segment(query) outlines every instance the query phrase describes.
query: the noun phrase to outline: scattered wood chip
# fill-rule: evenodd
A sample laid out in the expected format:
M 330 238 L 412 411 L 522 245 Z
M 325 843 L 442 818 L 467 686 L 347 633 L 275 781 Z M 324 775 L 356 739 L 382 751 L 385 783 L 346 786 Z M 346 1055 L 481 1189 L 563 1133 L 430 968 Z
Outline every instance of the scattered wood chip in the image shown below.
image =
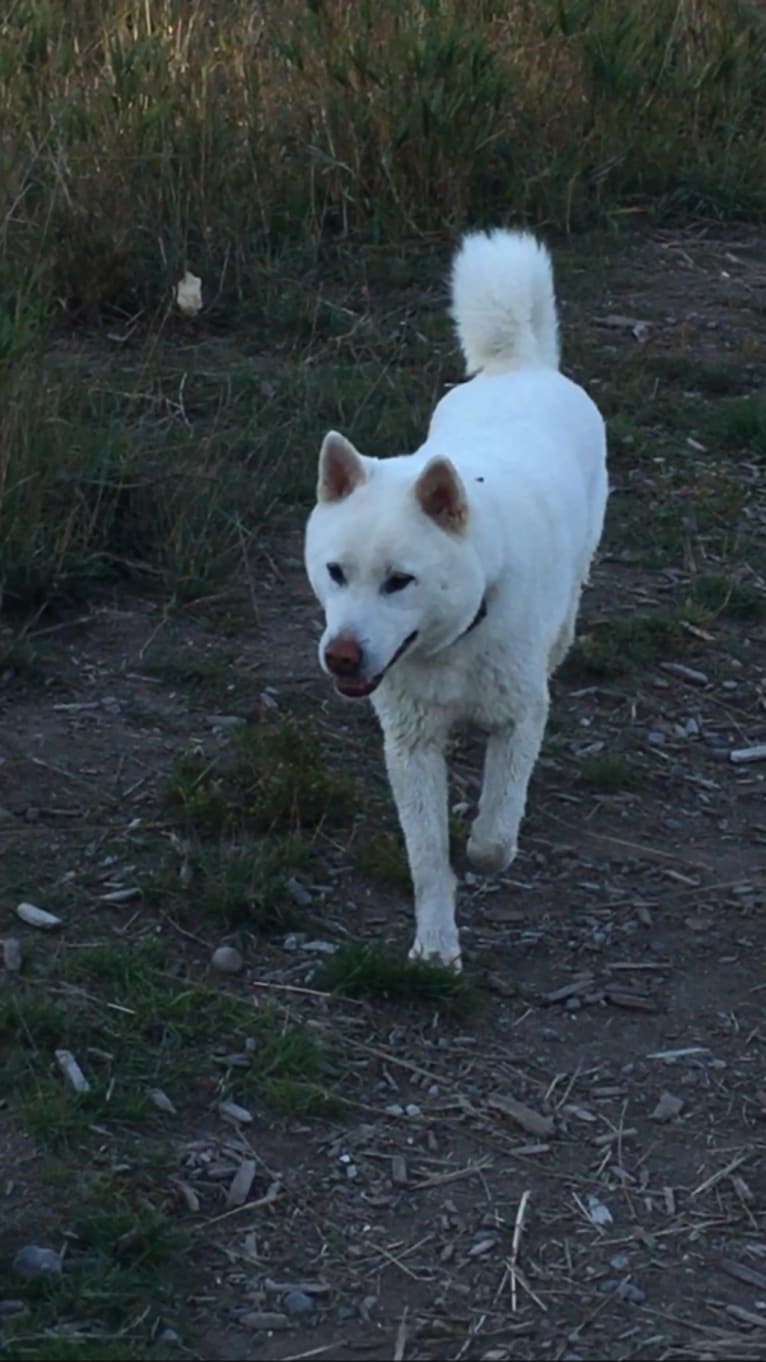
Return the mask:
M 193 1213 L 197 1213 L 200 1208 L 200 1203 L 199 1198 L 195 1190 L 191 1185 L 184 1181 L 179 1180 L 176 1184 L 180 1195 L 188 1210 Z
M 582 976 L 582 977 L 548 993 L 541 994 L 541 1001 L 546 1004 L 553 1004 L 588 991 L 593 986 L 593 975 Z
M 489 1096 L 489 1105 L 509 1117 L 522 1127 L 527 1133 L 538 1136 L 545 1137 L 553 1134 L 555 1127 L 553 1118 L 539 1113 L 512 1097 L 498 1093 Z
M 589 1218 L 594 1226 L 603 1227 L 613 1223 L 613 1217 L 611 1212 L 607 1206 L 594 1194 L 589 1194 L 587 1198 L 587 1210 Z
M 177 1115 L 176 1109 L 172 1101 L 162 1089 L 157 1088 L 147 1089 L 147 1095 L 154 1105 L 160 1110 L 168 1114 Z
M 142 891 L 140 887 L 135 886 L 116 889 L 100 896 L 100 901 L 108 904 L 117 905 L 131 901 L 142 896 Z
M 662 1123 L 671 1121 L 679 1116 L 684 1106 L 684 1100 L 666 1091 L 661 1095 L 654 1109 L 650 1115 L 650 1119 Z
M 16 937 L 6 937 L 3 942 L 3 963 L 5 968 L 10 972 L 17 972 L 21 969 L 22 961 L 22 954 L 20 942 Z
M 322 1281 L 309 1281 L 283 1282 L 269 1278 L 264 1280 L 264 1289 L 271 1294 L 285 1295 L 291 1292 L 298 1292 L 310 1295 L 325 1295 L 330 1293 L 333 1289 L 330 1283 Z
M 761 1291 L 766 1293 L 766 1275 L 747 1265 L 734 1260 L 722 1259 L 719 1264 L 720 1268 L 729 1275 Z
M 729 755 L 730 761 L 735 764 L 743 764 L 758 761 L 766 760 L 766 743 L 744 748 L 732 750 Z
M 673 1063 L 680 1059 L 706 1053 L 710 1053 L 708 1047 L 698 1046 L 693 1046 L 675 1049 L 669 1049 L 657 1052 L 649 1053 L 645 1058 L 652 1059 L 661 1060 L 668 1063 Z
M 61 1071 L 77 1094 L 84 1094 L 90 1091 L 90 1085 L 82 1070 L 71 1052 L 66 1049 L 57 1049 L 55 1053 L 55 1057 Z
M 256 1173 L 256 1160 L 246 1159 L 241 1162 L 229 1186 L 226 1198 L 226 1206 L 231 1207 L 243 1205 L 248 1199 Z
M 28 925 L 45 930 L 55 930 L 63 925 L 62 919 L 53 914 L 31 903 L 23 902 L 17 906 L 16 912 L 18 917 Z
M 403 1155 L 399 1154 L 394 1154 L 391 1159 L 391 1175 L 394 1183 L 403 1186 L 407 1184 L 408 1178 L 408 1174 L 406 1161 Z
M 225 1101 L 218 1104 L 218 1111 L 222 1118 L 235 1123 L 248 1124 L 252 1123 L 253 1119 L 252 1113 L 247 1109 L 231 1101 Z
M 678 677 L 696 686 L 707 686 L 709 683 L 709 678 L 706 673 L 681 663 L 673 662 L 662 662 L 660 665 L 661 669 Z
M 656 1002 L 649 995 L 631 990 L 610 988 L 605 991 L 605 999 L 613 1005 L 628 1010 L 633 1010 L 647 1012 L 654 1012 L 658 1011 Z

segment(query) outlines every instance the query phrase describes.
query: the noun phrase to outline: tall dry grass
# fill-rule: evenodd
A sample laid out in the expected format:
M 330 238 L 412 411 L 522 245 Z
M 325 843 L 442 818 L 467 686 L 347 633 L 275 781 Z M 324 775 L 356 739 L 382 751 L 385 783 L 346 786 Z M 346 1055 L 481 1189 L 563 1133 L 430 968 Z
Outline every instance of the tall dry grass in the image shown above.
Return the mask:
M 292 244 L 320 255 L 331 240 L 394 242 L 492 220 L 531 220 L 559 230 L 630 220 L 635 212 L 761 215 L 766 204 L 766 27 L 761 6 L 741 0 L 252 0 L 6 0 L 0 15 L 0 544 L 0 602 L 44 601 L 63 584 L 138 566 L 189 591 L 206 582 L 245 537 L 242 486 L 292 452 L 287 492 L 299 496 L 294 450 L 321 417 L 339 371 L 301 370 L 267 402 L 250 374 L 191 377 L 186 360 L 162 371 L 159 349 L 173 284 L 188 265 L 205 278 L 207 314 L 231 328 L 255 304 L 266 336 L 306 322 L 299 299 L 284 307 L 268 263 Z M 94 359 L 75 364 L 49 353 L 50 324 L 105 321 L 125 332 L 137 316 L 147 347 L 124 362 L 110 341 Z M 361 403 L 371 413 L 381 393 L 378 377 Z M 191 389 L 208 394 L 194 412 L 187 404 Z

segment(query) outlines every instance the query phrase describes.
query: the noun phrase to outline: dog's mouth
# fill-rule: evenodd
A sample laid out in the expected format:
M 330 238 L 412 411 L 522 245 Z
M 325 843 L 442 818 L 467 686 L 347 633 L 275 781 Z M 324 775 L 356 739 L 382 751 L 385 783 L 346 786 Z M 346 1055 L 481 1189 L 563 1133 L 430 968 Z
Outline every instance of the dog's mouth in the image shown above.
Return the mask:
M 367 698 L 375 691 L 392 666 L 396 663 L 415 641 L 419 635 L 416 629 L 402 643 L 382 671 L 372 678 L 366 679 L 335 676 L 333 679 L 336 691 L 346 698 L 353 699 Z

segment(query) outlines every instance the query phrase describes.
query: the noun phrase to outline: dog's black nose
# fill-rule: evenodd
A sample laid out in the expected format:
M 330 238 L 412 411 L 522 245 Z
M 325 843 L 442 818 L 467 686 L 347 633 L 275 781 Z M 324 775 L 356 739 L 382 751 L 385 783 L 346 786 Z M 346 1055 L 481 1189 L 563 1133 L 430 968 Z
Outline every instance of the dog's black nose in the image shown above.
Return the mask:
M 356 676 L 360 670 L 362 658 L 362 651 L 358 644 L 353 638 L 341 636 L 332 640 L 326 645 L 324 654 L 326 665 L 334 676 L 351 678 Z

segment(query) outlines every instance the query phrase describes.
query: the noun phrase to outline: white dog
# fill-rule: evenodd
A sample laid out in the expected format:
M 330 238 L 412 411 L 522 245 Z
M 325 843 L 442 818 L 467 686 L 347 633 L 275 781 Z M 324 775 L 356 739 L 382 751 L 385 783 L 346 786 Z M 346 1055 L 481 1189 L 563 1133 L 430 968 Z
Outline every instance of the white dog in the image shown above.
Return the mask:
M 450 867 L 446 743 L 453 724 L 466 720 L 488 734 L 481 798 L 468 845 L 468 857 L 483 871 L 504 871 L 514 859 L 530 776 L 541 747 L 549 706 L 548 679 L 572 644 L 581 591 L 601 535 L 607 495 L 605 432 L 600 413 L 584 391 L 560 373 L 556 310 L 550 259 L 546 249 L 529 234 L 499 231 L 465 237 L 455 259 L 452 281 L 453 316 L 471 380 L 448 391 L 436 407 L 425 443 L 415 454 L 381 459 L 361 455 L 340 433 L 327 434 L 319 458 L 318 502 L 307 525 L 305 554 L 308 577 L 327 617 L 318 655 L 343 697 L 371 697 L 384 733 L 386 765 L 407 849 L 414 890 L 417 929 L 411 956 L 460 967 L 460 945 L 455 919 L 455 878 Z

